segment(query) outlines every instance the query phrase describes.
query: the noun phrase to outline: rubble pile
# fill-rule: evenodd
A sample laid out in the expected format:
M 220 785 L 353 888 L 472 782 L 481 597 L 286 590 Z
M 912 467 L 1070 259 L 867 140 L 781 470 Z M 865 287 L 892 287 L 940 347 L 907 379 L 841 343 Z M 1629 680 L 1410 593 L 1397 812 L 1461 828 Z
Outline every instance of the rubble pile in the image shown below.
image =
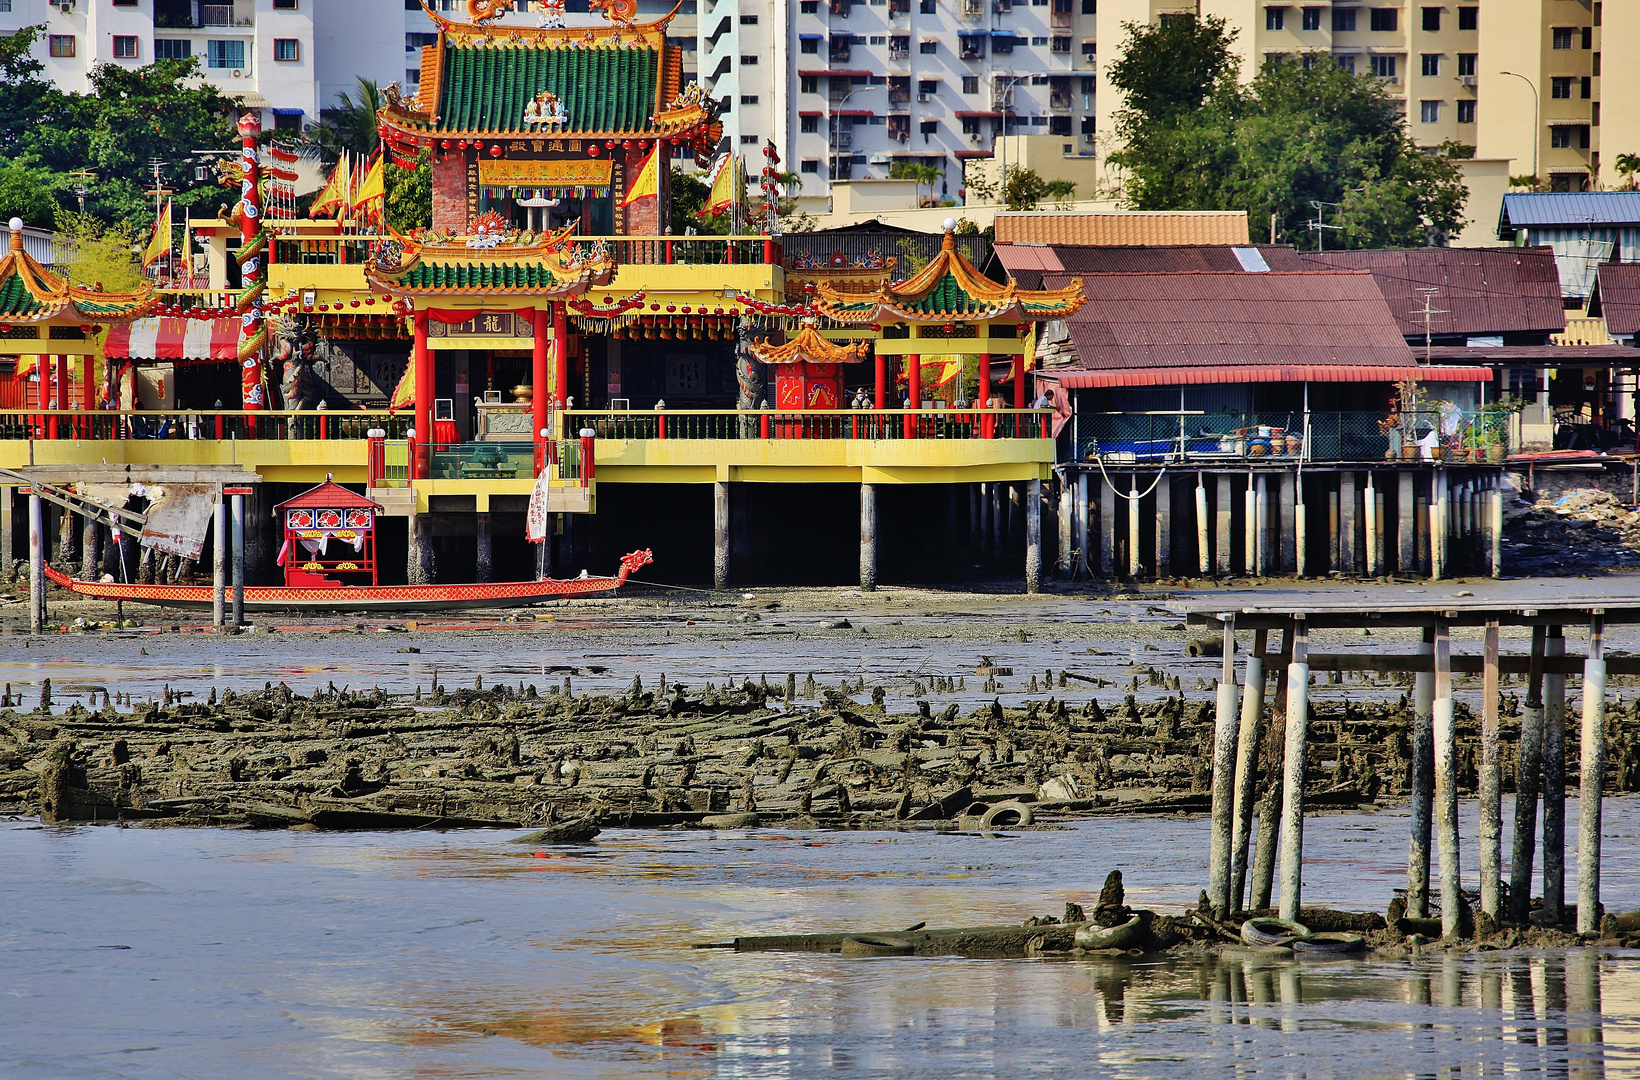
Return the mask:
M 1594 570 L 1624 570 L 1640 568 L 1640 510 L 1630 509 L 1615 494 L 1595 489 L 1575 489 L 1553 499 L 1544 498 L 1534 502 L 1519 498 L 1504 506 L 1503 565 L 1511 576 L 1571 576 Z
M 549 690 L 505 684 L 400 696 L 331 687 L 304 698 L 284 685 L 197 702 L 165 690 L 160 701 L 137 702 L 81 691 L 63 712 L 46 681 L 36 707 L 24 711 L 8 694 L 0 715 L 0 812 L 39 814 L 46 820 L 269 827 L 366 828 L 479 825 L 540 827 L 582 840 L 601 827 L 804 825 L 881 828 L 928 821 L 973 830 L 1041 824 L 1058 816 L 1205 811 L 1209 803 L 1213 703 L 1177 694 L 1155 704 L 1069 705 L 1052 697 L 1015 709 L 990 702 L 961 715 L 957 704 L 938 705 L 955 680 L 930 676 L 914 712 L 888 712 L 882 689 L 856 682 L 829 687 L 788 675 L 782 687 L 748 680 L 737 686 L 633 685 L 624 695 L 577 695 L 567 680 Z M 1346 807 L 1407 791 L 1409 709 L 1401 702 L 1314 706 L 1307 785 L 1311 805 Z M 1610 711 L 1610 790 L 1640 789 L 1640 717 L 1614 703 Z M 1459 704 L 1460 784 L 1470 790 L 1477 780 L 1478 720 Z M 1504 709 L 1504 776 L 1511 779 L 1519 709 L 1511 699 Z M 1278 776 L 1281 739 L 1265 737 L 1261 751 L 1265 776 Z M 1576 717 L 1567 738 L 1569 776 L 1575 777 Z

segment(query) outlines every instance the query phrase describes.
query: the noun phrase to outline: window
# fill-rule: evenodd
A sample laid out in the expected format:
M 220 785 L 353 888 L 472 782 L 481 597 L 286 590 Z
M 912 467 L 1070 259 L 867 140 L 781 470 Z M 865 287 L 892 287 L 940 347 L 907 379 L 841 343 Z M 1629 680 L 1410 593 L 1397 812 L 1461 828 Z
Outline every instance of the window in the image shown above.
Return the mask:
M 298 109 L 274 109 L 274 129 L 280 131 L 287 131 L 300 132 L 302 128 L 303 111 Z
M 964 75 L 961 80 L 962 94 L 975 94 L 979 93 L 979 77 L 972 75 Z
M 298 10 L 298 0 L 273 0 L 272 6 L 274 10 Z
M 1478 6 L 1458 7 L 1458 30 L 1463 31 L 1474 31 L 1478 29 Z
M 819 117 L 812 115 L 804 115 L 800 117 L 800 133 L 816 133 L 818 130 L 818 123 Z
M 887 35 L 871 35 L 869 41 L 870 45 L 880 46 L 888 44 Z
M 981 134 L 981 123 L 980 118 L 974 117 L 963 117 L 961 120 L 961 128 L 964 135 L 976 135 Z
M 170 39 L 156 38 L 153 43 L 154 55 L 155 60 L 178 59 L 188 59 L 191 55 L 191 41 L 187 39 Z
M 1379 32 L 1397 31 L 1398 27 L 1398 10 L 1393 8 L 1372 8 L 1370 12 L 1370 27 L 1372 31 Z
M 1309 71 L 1314 69 L 1316 60 L 1316 53 L 1304 53 L 1301 58 L 1301 64 L 1302 70 Z
M 1592 95 L 1592 78 L 1589 76 L 1584 76 L 1580 78 L 1580 98 L 1586 100 L 1590 99 Z
M 1580 49 L 1589 51 L 1592 47 L 1592 27 L 1582 27 L 1580 30 Z
M 1441 102 L 1437 101 L 1426 100 L 1420 102 L 1420 123 L 1434 124 L 1439 122 Z
M 742 25 L 758 25 L 758 16 L 755 14 L 743 14 L 739 16 L 739 23 Z
M 1044 127 L 1047 123 L 1048 117 L 1039 115 L 1033 115 L 1030 119 L 1030 126 L 1035 127 Z
M 1071 132 L 1071 116 L 1054 116 L 1049 118 L 1049 134 L 1055 136 L 1069 136 Z
M 8 13 L 12 12 L 12 0 L 0 0 L 0 13 Z
M 1334 8 L 1332 12 L 1332 31 L 1337 32 L 1355 32 L 1357 11 L 1349 8 Z
M 932 95 L 938 93 L 940 84 L 939 80 L 935 79 L 923 79 L 918 81 L 917 88 L 919 94 L 927 94 Z
M 758 56 L 754 54 L 742 54 L 740 57 L 740 62 L 742 66 L 753 66 L 758 64 L 759 60 Z
M 132 7 L 137 6 L 137 0 L 113 0 L 113 6 L 118 7 L 124 6 L 127 7 Z
M 1039 85 L 1044 86 L 1049 85 L 1050 81 L 1049 75 L 1041 74 L 1032 74 L 1030 81 L 1030 85 Z
M 818 14 L 818 0 L 800 0 L 800 14 Z
M 1421 75 L 1425 77 L 1438 77 L 1440 73 L 1441 54 L 1422 54 L 1420 58 L 1421 64 Z
M 1460 124 L 1475 124 L 1476 104 L 1475 100 L 1461 100 L 1456 103 L 1456 122 Z
M 1438 32 L 1441 28 L 1441 21 L 1442 9 L 1438 7 L 1422 7 L 1421 12 L 1421 22 L 1422 30 L 1426 32 Z
M 1371 56 L 1370 60 L 1372 75 L 1381 78 L 1395 78 L 1397 73 L 1396 57 L 1390 56 Z
M 759 136 L 755 134 L 750 135 L 744 135 L 740 136 L 740 143 L 744 145 L 756 145 L 759 141 Z
M 1589 149 L 1591 145 L 1591 136 L 1590 127 L 1586 125 L 1581 125 L 1576 127 L 1578 138 L 1578 147 L 1581 149 Z
M 1032 46 L 1044 46 L 1048 45 L 1048 38 L 1045 36 L 1033 36 L 1030 42 Z
M 284 62 L 300 61 L 300 39 L 288 38 L 275 38 L 274 43 L 274 60 Z
M 133 35 L 114 35 L 112 43 L 114 59 L 138 59 L 138 37 Z
M 71 58 L 76 55 L 75 40 L 74 35 L 49 35 L 49 55 L 54 58 Z
M 1557 126 L 1550 127 L 1550 147 L 1556 149 L 1571 148 L 1571 126 Z
M 1351 73 L 1355 73 L 1355 56 L 1347 54 L 1340 55 L 1335 58 L 1339 67 Z
M 1284 30 L 1285 8 L 1277 6 L 1273 6 L 1265 8 L 1266 30 Z
M 1592 75 L 1598 78 L 1601 74 L 1601 53 L 1597 51 L 1593 53 L 1592 60 Z
M 1055 36 L 1051 38 L 1050 47 L 1051 52 L 1057 54 L 1069 54 L 1072 50 L 1072 39 L 1068 36 Z
M 243 40 L 207 40 L 207 67 L 213 69 L 243 69 L 245 65 L 245 44 Z
M 1574 28 L 1568 27 L 1554 27 L 1552 31 L 1552 48 L 1556 50 L 1569 50 L 1573 49 Z
M 925 120 L 920 122 L 919 127 L 920 133 L 929 136 L 937 133 L 939 124 L 937 120 Z
M 811 75 L 802 75 L 800 78 L 800 93 L 806 93 L 813 94 L 818 93 L 818 77 Z
M 1307 7 L 1302 10 L 1302 29 L 1308 31 L 1317 31 L 1321 29 L 1321 25 L 1323 9 L 1315 7 Z
M 1457 57 L 1457 73 L 1459 77 L 1474 77 L 1476 73 L 1477 54 L 1471 53 L 1459 53 Z
M 407 53 L 417 52 L 423 47 L 436 44 L 438 37 L 438 33 L 405 33 L 405 49 Z
M 804 54 L 817 54 L 819 41 L 817 38 L 806 37 L 800 40 L 800 52 Z
M 800 172 L 808 174 L 818 174 L 819 159 L 803 159 L 800 164 Z
M 1096 0 L 1082 0 L 1081 7 L 1081 14 L 1086 15 L 1096 15 L 1097 11 L 1096 6 Z
M 923 55 L 933 55 L 937 53 L 938 42 L 935 40 L 924 40 L 919 43 L 919 53 Z
M 1551 91 L 1550 95 L 1552 99 L 1570 99 L 1572 95 L 1571 90 L 1573 78 L 1568 76 L 1557 76 L 1550 79 Z
M 759 95 L 740 95 L 740 105 L 757 105 L 759 102 Z
M 937 14 L 937 5 L 936 0 L 921 0 L 919 9 L 921 14 L 932 15 Z

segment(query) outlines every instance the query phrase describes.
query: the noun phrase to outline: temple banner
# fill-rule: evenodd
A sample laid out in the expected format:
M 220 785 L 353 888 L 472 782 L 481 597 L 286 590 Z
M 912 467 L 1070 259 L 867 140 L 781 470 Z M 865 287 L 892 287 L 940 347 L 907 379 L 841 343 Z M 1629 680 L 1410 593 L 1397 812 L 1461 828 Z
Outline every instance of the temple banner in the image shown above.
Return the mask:
M 612 184 L 613 162 L 608 159 L 564 160 L 515 160 L 498 159 L 477 161 L 479 184 L 488 187 L 514 187 L 537 188 L 581 187 L 607 188 Z

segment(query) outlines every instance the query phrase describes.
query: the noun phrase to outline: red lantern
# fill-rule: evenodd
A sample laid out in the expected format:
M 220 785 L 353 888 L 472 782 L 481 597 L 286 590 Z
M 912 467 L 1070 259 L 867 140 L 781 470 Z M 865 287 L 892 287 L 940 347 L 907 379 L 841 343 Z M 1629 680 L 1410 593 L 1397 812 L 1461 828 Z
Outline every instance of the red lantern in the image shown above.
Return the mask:
M 482 150 L 484 145 L 482 140 L 473 140 L 471 145 L 476 150 Z
M 318 310 L 321 312 L 325 312 L 329 311 L 329 303 L 322 303 L 318 305 Z
M 364 303 L 368 306 L 374 306 L 376 302 L 375 296 L 372 296 L 365 298 Z
M 669 313 L 675 313 L 677 309 L 675 305 L 667 305 L 665 310 Z
M 458 149 L 464 150 L 468 148 L 468 144 L 467 140 L 460 140 L 457 145 Z
M 443 139 L 439 145 L 444 150 L 449 150 L 451 147 L 451 141 L 448 139 Z
M 360 305 L 360 301 L 356 299 L 351 301 L 350 306 L 357 309 Z
M 691 314 L 692 310 L 690 306 L 686 305 L 681 309 L 684 314 Z
M 587 146 L 586 151 L 589 156 L 594 157 L 600 156 L 601 150 L 597 144 L 593 143 Z
M 492 145 L 489 151 L 492 157 L 499 158 L 502 153 L 502 148 L 498 145 Z

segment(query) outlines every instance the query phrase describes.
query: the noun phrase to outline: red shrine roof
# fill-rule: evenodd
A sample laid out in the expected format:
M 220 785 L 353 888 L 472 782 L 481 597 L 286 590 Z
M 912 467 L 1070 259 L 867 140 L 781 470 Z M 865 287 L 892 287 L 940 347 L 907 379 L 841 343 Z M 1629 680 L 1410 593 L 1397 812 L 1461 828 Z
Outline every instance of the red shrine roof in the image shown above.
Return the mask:
M 371 508 L 380 511 L 383 507 L 375 502 L 327 479 L 325 482 L 274 507 L 276 511 L 287 509 L 338 509 Z

